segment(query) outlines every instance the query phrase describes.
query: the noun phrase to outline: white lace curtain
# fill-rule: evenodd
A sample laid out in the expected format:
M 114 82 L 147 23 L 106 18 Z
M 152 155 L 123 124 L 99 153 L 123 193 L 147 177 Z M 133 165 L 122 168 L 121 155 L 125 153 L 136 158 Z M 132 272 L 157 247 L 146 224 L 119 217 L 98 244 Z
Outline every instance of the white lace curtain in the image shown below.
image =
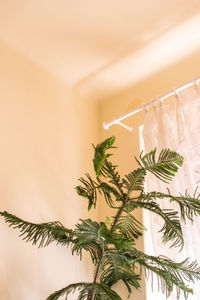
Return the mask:
M 196 87 L 191 87 L 179 93 L 166 103 L 159 103 L 148 111 L 147 110 L 144 124 L 143 133 L 145 152 L 148 152 L 157 147 L 157 153 L 163 148 L 169 148 L 178 152 L 184 157 L 184 164 L 173 180 L 168 186 L 172 194 L 177 195 L 184 193 L 187 188 L 189 193 L 193 194 L 197 185 L 200 184 L 200 88 Z M 200 262 L 200 217 L 195 219 L 194 225 L 189 220 L 186 224 L 182 224 L 182 229 L 184 237 L 185 243 L 184 249 L 178 253 L 179 249 L 169 248 L 170 244 L 162 245 L 161 236 L 158 232 L 161 228 L 162 224 L 159 216 L 149 214 L 148 216 L 151 228 L 150 236 L 148 232 L 148 241 L 152 245 L 145 251 L 155 255 L 165 255 L 176 261 L 181 261 L 186 257 L 190 257 L 191 261 L 196 259 Z M 166 192 L 166 184 L 162 183 L 152 176 L 148 176 L 147 183 L 147 191 L 157 191 Z M 200 299 L 200 283 L 193 285 L 194 294 L 187 299 L 195 300 Z M 162 208 L 171 208 L 178 210 L 177 204 L 173 203 L 169 204 L 167 200 L 162 200 L 160 204 Z M 154 292 L 148 299 L 167 299 L 160 293 Z M 178 299 L 175 292 L 168 298 L 172 300 Z M 182 295 L 180 299 L 185 299 Z M 191 286 L 192 283 L 187 284 Z

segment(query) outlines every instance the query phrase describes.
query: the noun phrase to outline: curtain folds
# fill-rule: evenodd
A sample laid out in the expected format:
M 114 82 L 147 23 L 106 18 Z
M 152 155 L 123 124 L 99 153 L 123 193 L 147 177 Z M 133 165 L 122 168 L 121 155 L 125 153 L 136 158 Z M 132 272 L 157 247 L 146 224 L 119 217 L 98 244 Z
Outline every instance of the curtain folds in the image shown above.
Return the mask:
M 200 183 L 200 88 L 192 87 L 181 92 L 172 99 L 169 99 L 168 103 L 159 103 L 148 111 L 146 113 L 143 131 L 143 136 L 145 148 L 145 152 L 149 152 L 156 147 L 158 154 L 162 148 L 169 148 L 181 154 L 184 158 L 184 162 L 183 166 L 169 185 L 164 184 L 151 175 L 148 175 L 147 182 L 147 191 L 157 191 L 166 192 L 167 186 L 173 195 L 179 195 L 180 191 L 184 195 L 186 188 L 190 194 L 194 193 L 195 189 Z M 169 248 L 170 244 L 163 245 L 161 241 L 161 235 L 157 232 L 162 228 L 162 223 L 159 216 L 149 214 L 149 220 L 151 228 L 151 232 L 147 239 L 151 242 L 152 247 L 147 247 L 146 252 L 150 251 L 154 255 L 165 255 L 176 261 L 180 261 L 187 257 L 193 260 L 197 259 L 200 265 L 200 218 L 196 219 L 193 225 L 188 220 L 186 224 L 181 224 L 185 242 L 184 248 L 180 253 L 178 248 Z M 164 199 L 159 204 L 164 208 L 172 208 L 179 211 L 177 203 L 170 203 Z M 199 299 L 200 283 L 193 286 L 194 294 L 187 299 L 195 300 Z M 173 300 L 177 299 L 175 292 L 169 299 Z M 154 297 L 154 299 L 166 299 L 159 294 L 158 298 Z M 181 295 L 181 299 L 185 299 Z

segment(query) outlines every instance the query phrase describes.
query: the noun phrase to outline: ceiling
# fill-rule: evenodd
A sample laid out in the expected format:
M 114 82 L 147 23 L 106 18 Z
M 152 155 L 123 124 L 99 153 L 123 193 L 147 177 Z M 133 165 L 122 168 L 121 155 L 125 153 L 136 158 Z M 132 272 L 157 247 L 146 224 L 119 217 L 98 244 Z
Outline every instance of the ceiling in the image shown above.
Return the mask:
M 102 84 L 115 88 L 119 80 L 115 82 L 115 77 L 119 77 L 120 71 L 115 72 L 115 67 L 123 64 L 122 76 L 127 73 L 131 60 L 138 58 L 139 53 L 145 57 L 149 46 L 161 39 L 163 45 L 163 37 L 167 36 L 168 44 L 170 40 L 169 33 L 182 26 L 187 30 L 186 26 L 192 26 L 190 21 L 195 18 L 192 31 L 200 22 L 200 0 L 142 0 L 138 1 L 132 0 L 81 0 L 1 0 L 0 5 L 0 39 L 34 62 L 65 81 L 69 85 L 83 85 L 100 76 Z M 200 37 L 194 36 L 196 47 L 200 46 Z M 127 83 L 123 77 L 123 86 L 132 80 L 129 74 Z M 112 71 L 106 75 L 108 69 Z

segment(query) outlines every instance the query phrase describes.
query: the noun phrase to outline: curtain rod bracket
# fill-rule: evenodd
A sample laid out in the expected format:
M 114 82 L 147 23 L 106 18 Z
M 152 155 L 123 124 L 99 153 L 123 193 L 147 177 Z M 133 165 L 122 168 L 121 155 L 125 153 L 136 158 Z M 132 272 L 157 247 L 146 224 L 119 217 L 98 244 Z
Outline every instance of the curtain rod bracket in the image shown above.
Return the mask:
M 116 121 L 115 124 L 119 124 L 120 125 L 126 129 L 130 132 L 133 131 L 133 128 L 126 125 L 119 121 Z

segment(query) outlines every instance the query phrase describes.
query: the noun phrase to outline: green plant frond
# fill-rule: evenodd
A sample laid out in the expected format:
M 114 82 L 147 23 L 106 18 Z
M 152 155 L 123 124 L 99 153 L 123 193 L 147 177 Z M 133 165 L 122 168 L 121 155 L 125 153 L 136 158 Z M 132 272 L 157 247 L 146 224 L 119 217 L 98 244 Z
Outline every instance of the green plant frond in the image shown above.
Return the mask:
M 135 249 L 126 254 L 129 259 L 133 259 L 134 265 L 136 260 L 140 267 L 141 273 L 144 268 L 147 278 L 150 272 L 152 276 L 155 274 L 157 278 L 159 283 L 158 287 L 161 287 L 161 291 L 167 295 L 168 298 L 172 292 L 175 285 L 177 292 L 177 297 L 179 300 L 180 294 L 181 289 L 184 293 L 185 298 L 187 299 L 188 293 L 192 293 L 192 289 L 187 286 L 183 281 L 189 281 L 187 282 L 193 281 L 200 278 L 200 268 L 196 261 L 192 262 L 189 262 L 189 259 L 185 259 L 184 261 L 177 263 L 164 256 L 160 256 L 156 257 L 147 255 Z
M 146 230 L 142 223 L 137 220 L 129 211 L 126 215 L 123 215 L 119 216 L 119 217 L 116 224 L 116 228 L 119 228 L 121 233 L 128 237 L 129 238 L 135 240 L 133 239 L 138 239 L 139 237 L 143 235 L 142 231 Z
M 127 191 L 127 195 L 128 195 L 133 191 L 134 191 L 138 190 L 143 191 L 144 187 L 145 178 L 146 172 L 145 168 L 138 168 L 138 169 L 133 171 L 127 175 L 124 176 L 127 178 L 123 178 L 123 182 L 125 187 L 126 187 Z
M 180 210 L 182 222 L 183 220 L 185 223 L 188 218 L 192 223 L 194 219 L 194 216 L 199 216 L 200 214 L 200 196 L 199 192 L 197 195 L 197 188 L 194 193 L 194 195 L 190 195 L 186 189 L 185 194 L 186 195 L 179 194 L 179 196 L 177 196 L 171 195 L 169 189 L 168 192 L 169 193 L 152 192 L 145 194 L 142 195 L 143 198 L 150 199 L 166 199 L 170 201 L 170 202 L 174 202 L 178 203 Z
M 84 287 L 88 285 L 88 283 L 82 282 L 79 283 L 76 283 L 68 285 L 68 286 L 63 288 L 60 290 L 56 291 L 49 296 L 46 300 L 56 300 L 63 296 L 65 296 L 65 299 L 67 300 L 68 296 L 70 293 L 74 293 L 77 289 L 79 292 L 84 289 Z
M 161 209 L 158 203 L 150 199 L 142 199 L 142 194 L 138 200 L 138 201 L 133 200 L 133 201 L 130 200 L 125 209 L 127 209 L 128 212 L 137 208 L 143 208 L 148 210 L 158 215 L 163 219 L 164 223 L 164 224 L 161 230 L 159 231 L 163 233 L 163 240 L 162 238 L 163 243 L 171 242 L 171 247 L 181 247 L 181 250 L 184 244 L 182 232 L 178 214 L 177 212 L 169 209 Z
M 108 229 L 105 223 L 102 223 L 101 230 L 100 228 L 99 234 L 102 240 L 103 238 L 104 242 L 104 246 L 111 245 L 115 246 L 118 249 L 123 249 L 128 248 L 134 245 L 134 243 L 131 239 L 124 236 L 120 233 L 115 232 Z
M 162 215 L 165 222 L 161 230 L 159 231 L 163 233 L 163 236 L 162 241 L 164 244 L 168 242 L 172 242 L 170 246 L 171 247 L 180 247 L 180 250 L 182 250 L 184 243 L 181 226 L 180 223 L 177 212 L 169 209 L 162 210 L 163 214 Z
M 95 148 L 94 146 L 95 152 L 93 162 L 96 173 L 97 179 L 98 181 L 100 176 L 106 177 L 109 181 L 110 186 L 114 184 L 115 188 L 113 191 L 114 196 L 115 194 L 116 200 L 120 199 L 120 196 L 123 196 L 123 191 L 122 189 L 123 183 L 121 182 L 119 172 L 115 169 L 118 167 L 111 162 L 107 159 L 112 155 L 110 154 L 105 154 L 105 151 L 112 148 L 116 147 L 112 146 L 115 140 L 115 137 L 111 137 L 99 145 L 98 144 Z
M 74 236 L 72 250 L 72 254 L 77 253 L 82 259 L 82 252 L 83 250 L 88 251 L 94 264 L 95 264 L 99 261 L 99 257 L 101 256 L 103 240 L 100 236 L 99 234 L 100 228 L 100 224 L 89 219 L 85 220 L 81 220 L 81 223 L 77 224 L 76 223 L 76 227 L 74 231 Z
M 86 178 L 85 180 L 82 176 L 79 180 L 80 181 L 82 185 L 77 186 L 76 188 L 77 194 L 81 196 L 88 199 L 88 209 L 89 211 L 92 207 L 92 206 L 96 207 L 97 195 L 98 188 L 98 184 L 93 180 L 89 174 L 86 174 Z
M 136 160 L 142 168 L 144 168 L 148 171 L 155 175 L 156 177 L 165 182 L 168 183 L 172 178 L 178 170 L 179 167 L 182 166 L 183 162 L 183 157 L 179 154 L 169 149 L 162 149 L 158 158 L 157 160 L 156 158 L 156 147 L 154 150 L 148 153 L 143 156 L 141 152 L 140 159 L 140 161 Z
M 185 195 L 180 194 L 179 196 L 171 196 L 170 194 L 170 199 L 168 195 L 168 197 L 172 203 L 173 201 L 177 203 L 178 203 L 180 209 L 181 217 L 181 218 L 185 223 L 188 218 L 192 223 L 194 220 L 194 216 L 199 216 L 200 214 L 200 195 L 199 193 L 196 197 L 195 192 L 193 196 L 191 196 L 186 189 Z
M 66 300 L 67 300 L 70 293 L 74 293 L 77 289 L 79 293 L 77 300 L 122 300 L 122 298 L 114 291 L 110 288 L 103 284 L 99 283 L 89 283 L 81 282 L 79 283 L 71 284 L 64 288 L 51 294 L 46 300 L 56 300 L 64 296 Z
M 116 189 L 116 188 L 111 185 L 107 183 L 102 181 L 98 178 L 99 186 L 98 185 L 98 190 L 101 195 L 103 194 L 105 200 L 108 205 L 109 206 L 113 208 L 115 203 L 114 202 L 114 198 L 115 200 L 115 201 L 120 198 L 120 194 L 119 193 Z
M 170 192 L 166 193 L 156 192 L 152 192 L 145 194 L 141 194 L 141 198 L 146 199 L 155 199 L 153 200 L 160 199 L 165 199 L 170 201 L 168 202 L 175 202 L 179 205 L 182 222 L 183 220 L 185 223 L 188 218 L 192 223 L 194 220 L 194 216 L 199 216 L 200 214 L 200 194 L 196 195 L 196 190 L 194 194 L 194 195 L 191 196 L 186 189 L 185 195 L 179 194 L 179 196 L 175 196 L 170 194 Z
M 114 250 L 115 251 L 107 251 L 104 254 L 102 261 L 101 269 L 100 282 L 110 287 L 112 287 L 117 281 L 122 280 L 126 286 L 128 290 L 129 296 L 131 292 L 131 287 L 133 287 L 137 289 L 141 287 L 140 286 L 139 282 L 141 279 L 139 275 L 135 274 L 133 264 L 130 264 L 130 263 L 126 256 Z
M 121 197 L 123 197 L 123 183 L 121 180 L 121 178 L 118 171 L 117 170 L 117 166 L 115 165 L 111 162 L 106 159 L 102 165 L 101 171 L 104 176 L 105 177 L 109 180 L 109 184 L 114 185 L 118 192 L 119 196 L 117 194 L 116 196 L 116 200 L 120 200 Z
M 119 193 L 115 187 L 107 183 L 102 181 L 98 176 L 97 178 L 97 182 L 96 182 L 91 178 L 89 174 L 86 174 L 86 179 L 82 178 L 78 180 L 83 184 L 76 187 L 77 193 L 81 196 L 88 199 L 88 210 L 90 210 L 92 206 L 96 207 L 96 205 L 98 194 L 103 195 L 106 202 L 110 207 L 114 207 L 114 199 L 116 200 L 120 198 L 121 198 Z
M 93 284 L 89 284 L 82 289 L 84 290 L 81 291 L 77 300 L 117 300 L 122 300 L 122 298 L 113 290 L 107 286 L 101 283 L 91 283 Z
M 10 214 L 5 211 L 6 212 L 0 212 L 0 215 L 4 217 L 5 218 L 5 222 L 9 223 L 9 227 L 13 227 L 15 229 L 19 229 L 20 233 L 21 231 L 20 237 L 24 237 L 23 238 L 26 242 L 30 242 L 34 245 L 38 244 L 38 247 L 44 247 L 55 241 L 59 244 L 64 245 L 68 245 L 72 242 L 73 236 L 73 231 L 66 228 L 59 222 L 53 222 L 37 224 L 25 221 L 19 218 L 14 215 Z
M 104 141 L 100 144 L 99 144 L 95 147 L 94 148 L 95 150 L 93 162 L 95 171 L 97 176 L 98 176 L 102 175 L 101 170 L 103 164 L 106 158 L 107 158 L 112 154 L 105 154 L 106 150 L 114 148 L 113 146 L 112 146 L 115 140 L 115 137 L 113 136 Z

